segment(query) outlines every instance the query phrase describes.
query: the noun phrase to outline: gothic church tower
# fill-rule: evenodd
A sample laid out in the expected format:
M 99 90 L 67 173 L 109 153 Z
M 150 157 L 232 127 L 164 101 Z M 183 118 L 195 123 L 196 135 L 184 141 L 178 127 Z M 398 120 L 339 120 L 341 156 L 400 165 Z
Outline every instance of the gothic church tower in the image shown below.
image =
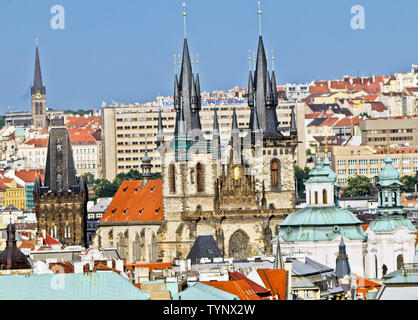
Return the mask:
M 32 123 L 35 128 L 40 129 L 45 129 L 49 126 L 47 125 L 46 102 L 46 89 L 43 83 L 42 78 L 38 48 L 38 44 L 36 44 L 35 64 L 34 79 L 31 89 L 31 95 L 32 117 Z

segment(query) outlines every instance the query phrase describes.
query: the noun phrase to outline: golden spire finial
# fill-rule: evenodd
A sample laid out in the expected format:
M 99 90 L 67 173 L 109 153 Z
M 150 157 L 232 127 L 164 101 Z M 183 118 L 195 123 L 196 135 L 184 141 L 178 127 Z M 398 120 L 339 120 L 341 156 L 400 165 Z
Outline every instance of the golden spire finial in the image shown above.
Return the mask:
M 176 54 L 174 54 L 174 73 L 177 74 L 177 67 Z
M 37 48 L 39 44 L 39 39 L 37 38 L 35 38 L 35 43 Z
M 386 149 L 387 153 L 390 153 L 390 141 L 389 134 L 389 130 L 386 130 L 386 137 L 387 145 Z
M 272 71 L 274 71 L 274 59 L 275 61 L 274 53 L 274 49 L 272 49 L 271 52 L 271 57 L 272 63 L 271 61 L 272 67 Z
M 261 26 L 261 13 L 262 15 L 261 6 L 261 1 L 258 1 L 258 7 L 259 23 L 259 33 L 260 37 L 262 35 Z
M 182 2 L 184 3 L 182 4 L 184 9 L 183 13 L 184 21 L 184 38 L 187 38 L 186 29 L 186 18 L 187 14 L 186 9 L 186 2 Z
M 328 134 L 325 138 L 325 142 L 326 146 L 324 152 L 326 154 L 328 154 Z
M 254 72 L 256 68 L 256 60 L 255 51 L 253 51 L 253 68 Z
M 250 72 L 252 70 L 251 61 L 252 60 L 251 57 L 251 50 L 248 50 L 248 54 L 249 68 Z

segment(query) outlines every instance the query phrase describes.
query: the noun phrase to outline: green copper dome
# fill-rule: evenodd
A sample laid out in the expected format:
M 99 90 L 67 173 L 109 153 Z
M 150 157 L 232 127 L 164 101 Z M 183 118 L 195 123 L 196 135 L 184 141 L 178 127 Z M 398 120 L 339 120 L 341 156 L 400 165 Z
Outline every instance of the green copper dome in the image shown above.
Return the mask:
M 324 167 L 322 162 L 318 159 L 317 164 L 315 168 L 309 172 L 309 179 L 305 182 L 308 183 L 334 183 L 333 177 L 330 177 L 330 172 L 334 173 L 333 172 L 331 168 L 327 169 L 326 166 Z
M 289 215 L 280 226 L 280 235 L 284 241 L 290 242 L 299 241 L 325 241 L 332 240 L 336 237 L 341 235 L 352 240 L 368 238 L 361 226 L 362 223 L 352 212 L 334 207 L 306 207 Z
M 327 156 L 328 155 L 325 155 L 323 163 L 323 169 L 329 173 L 328 177 L 334 182 L 338 181 L 337 180 L 337 174 L 332 170 L 330 166 L 330 162 Z
M 379 180 L 379 185 L 384 186 L 392 185 L 393 184 L 398 183 L 396 184 L 401 184 L 399 181 L 400 174 L 398 170 L 392 166 L 393 161 L 388 153 L 387 156 L 384 161 L 385 161 L 385 166 L 380 172 L 378 176 Z

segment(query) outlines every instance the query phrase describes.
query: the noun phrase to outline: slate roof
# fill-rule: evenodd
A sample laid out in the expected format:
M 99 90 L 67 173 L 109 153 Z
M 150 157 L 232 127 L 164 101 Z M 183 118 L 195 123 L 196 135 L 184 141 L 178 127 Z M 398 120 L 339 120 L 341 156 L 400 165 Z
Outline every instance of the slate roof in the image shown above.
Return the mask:
M 196 239 L 186 259 L 191 259 L 191 263 L 194 264 L 199 263 L 201 258 L 209 258 L 213 263 L 213 258 L 220 257 L 224 258 L 214 239 L 212 235 L 199 235 Z
M 137 288 L 126 279 L 114 272 L 93 272 L 91 273 L 75 273 L 51 274 L 29 275 L 11 275 L 0 277 L 0 287 L 4 290 L 0 290 L 0 300 L 149 300 L 150 295 Z
M 306 276 L 323 273 L 333 272 L 334 270 L 331 268 L 327 266 L 313 260 L 307 257 L 305 257 L 305 263 L 295 259 L 287 259 L 293 262 L 292 269 L 292 275 L 297 276 Z
M 114 198 L 108 197 L 110 198 L 102 198 L 93 206 L 88 209 L 88 213 L 104 213 L 110 204 L 113 199 Z

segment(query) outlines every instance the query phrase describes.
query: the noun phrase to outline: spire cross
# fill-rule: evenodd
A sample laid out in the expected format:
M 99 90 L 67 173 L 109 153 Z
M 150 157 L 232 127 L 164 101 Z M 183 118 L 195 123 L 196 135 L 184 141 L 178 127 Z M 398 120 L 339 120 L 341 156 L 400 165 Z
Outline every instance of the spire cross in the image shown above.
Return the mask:
M 261 7 L 261 1 L 258 1 L 258 8 L 259 24 L 259 33 L 260 37 L 262 35 L 261 22 L 261 12 L 262 14 Z
M 186 29 L 186 18 L 187 14 L 186 9 L 186 2 L 182 2 L 184 3 L 182 4 L 184 9 L 183 13 L 184 21 L 184 38 L 187 38 Z

